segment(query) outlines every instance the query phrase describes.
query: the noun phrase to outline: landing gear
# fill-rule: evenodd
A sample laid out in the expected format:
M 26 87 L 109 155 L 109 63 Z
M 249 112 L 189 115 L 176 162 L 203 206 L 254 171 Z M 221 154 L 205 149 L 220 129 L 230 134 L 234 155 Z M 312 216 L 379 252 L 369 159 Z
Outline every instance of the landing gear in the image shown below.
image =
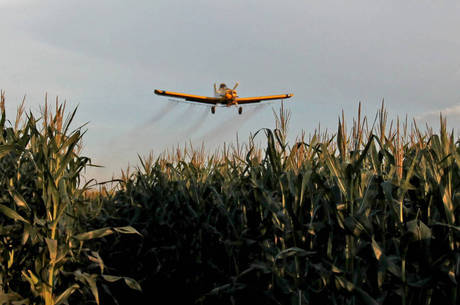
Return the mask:
M 216 106 L 212 106 L 211 109 L 211 113 L 214 114 L 215 114 L 216 108 Z
M 240 106 L 238 109 L 238 114 L 241 115 L 243 111 L 243 108 Z

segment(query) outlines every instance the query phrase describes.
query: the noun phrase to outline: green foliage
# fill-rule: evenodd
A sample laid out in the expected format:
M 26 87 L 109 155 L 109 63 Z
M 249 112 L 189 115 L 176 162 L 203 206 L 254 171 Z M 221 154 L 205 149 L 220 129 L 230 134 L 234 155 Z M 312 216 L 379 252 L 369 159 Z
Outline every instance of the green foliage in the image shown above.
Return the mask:
M 63 122 L 65 105 L 56 104 L 56 110 L 54 114 L 48 111 L 47 104 L 42 112 L 41 125 L 31 112 L 20 128 L 21 119 L 23 112 L 23 103 L 19 109 L 14 128 L 5 126 L 6 118 L 4 104 L 4 96 L 2 92 L 1 96 L 0 146 L 0 299 L 2 304 L 16 302 L 15 304 L 67 304 L 69 299 L 76 290 L 83 296 L 82 303 L 86 302 L 90 294 L 99 305 L 99 298 L 96 282 L 103 270 L 98 274 L 91 270 L 89 262 L 97 254 L 91 254 L 89 249 L 83 247 L 83 240 L 101 237 L 91 232 L 84 232 L 80 224 L 81 212 L 88 203 L 84 201 L 82 194 L 87 189 L 87 185 L 80 186 L 80 174 L 90 159 L 78 155 L 78 148 L 82 135 L 80 129 L 68 131 L 76 110 Z M 135 230 L 131 228 L 103 228 L 105 234 L 111 234 L 118 230 Z
M 409 134 L 407 122 L 387 125 L 387 114 L 382 106 L 372 127 L 368 128 L 359 111 L 351 132 L 347 133 L 344 115 L 339 120 L 337 133 L 331 136 L 318 130 L 307 140 L 303 134 L 292 146 L 287 143 L 288 111 L 282 108 L 276 119 L 277 129 L 262 129 L 251 137 L 247 146 L 225 147 L 208 158 L 202 150 L 186 149 L 158 157 L 140 158 L 141 166 L 131 173 L 125 171 L 112 189 L 90 190 L 88 184 L 83 184 L 81 172 L 91 161 L 78 153 L 82 133 L 80 129 L 69 131 L 74 112 L 63 121 L 64 106 L 56 104 L 56 114 L 51 114 L 46 107 L 38 120 L 31 113 L 20 127 L 21 105 L 14 127 L 7 124 L 2 96 L 0 129 L 0 304 L 84 304 L 90 302 L 109 304 L 143 304 L 166 298 L 170 303 L 229 304 L 457 304 L 459 299 L 460 248 L 460 142 L 447 132 L 445 120 L 441 119 L 440 133 L 421 132 L 414 123 Z M 263 150 L 255 145 L 254 137 L 267 139 Z
M 302 137 L 290 148 L 286 142 L 286 123 L 290 114 L 283 109 L 277 119 L 279 130 L 262 130 L 267 140 L 267 147 L 262 151 L 250 143 L 244 155 L 239 147 L 207 159 L 200 151 L 179 151 L 174 155 L 141 159 L 141 167 L 131 174 L 125 174 L 117 190 L 99 197 L 103 207 L 99 220 L 112 225 L 132 225 L 142 233 L 143 238 L 126 240 L 112 240 L 100 247 L 107 264 L 121 266 L 123 261 L 131 262 L 121 272 L 138 279 L 144 290 L 144 295 L 117 290 L 119 300 L 129 301 L 165 297 L 173 302 L 208 304 L 317 304 L 458 304 L 459 253 L 460 146 L 447 131 L 443 120 L 440 134 L 422 134 L 415 125 L 411 134 L 407 136 L 407 124 L 397 124 L 394 130 L 386 128 L 386 113 L 383 108 L 378 115 L 377 134 L 367 128 L 359 113 L 351 134 L 347 134 L 343 116 L 335 137 L 317 132 L 307 141 Z M 132 251 L 119 251 L 128 247 Z

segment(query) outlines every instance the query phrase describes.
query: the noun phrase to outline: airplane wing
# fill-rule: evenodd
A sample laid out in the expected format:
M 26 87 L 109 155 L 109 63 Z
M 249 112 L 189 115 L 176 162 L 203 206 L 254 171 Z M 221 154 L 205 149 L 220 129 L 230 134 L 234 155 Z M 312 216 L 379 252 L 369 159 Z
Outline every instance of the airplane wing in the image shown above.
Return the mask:
M 281 95 L 263 96 L 257 97 L 236 98 L 236 103 L 241 104 L 258 103 L 265 100 L 288 99 L 287 98 L 293 97 L 293 94 L 283 94 Z
M 194 95 L 174 92 L 162 90 L 154 90 L 154 93 L 158 95 L 168 96 L 185 99 L 186 101 L 190 101 L 203 103 L 208 104 L 217 104 L 217 102 L 222 99 L 221 98 L 215 97 L 210 97 Z

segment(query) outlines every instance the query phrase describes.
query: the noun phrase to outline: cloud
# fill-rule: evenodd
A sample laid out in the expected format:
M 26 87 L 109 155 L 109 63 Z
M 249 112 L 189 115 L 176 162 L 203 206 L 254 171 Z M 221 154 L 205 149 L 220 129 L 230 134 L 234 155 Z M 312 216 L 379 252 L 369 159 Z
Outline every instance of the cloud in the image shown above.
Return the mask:
M 447 117 L 455 117 L 460 116 L 460 104 L 456 105 L 439 110 L 426 112 L 414 117 L 417 120 L 425 120 L 434 118 L 438 118 L 441 113 L 443 117 L 449 118 Z
M 457 134 L 460 132 L 460 104 L 458 104 L 453 106 L 447 107 L 439 110 L 426 112 L 414 117 L 414 118 L 419 124 L 421 123 L 431 127 L 439 126 L 440 114 L 446 119 L 447 124 L 447 128 L 455 130 Z

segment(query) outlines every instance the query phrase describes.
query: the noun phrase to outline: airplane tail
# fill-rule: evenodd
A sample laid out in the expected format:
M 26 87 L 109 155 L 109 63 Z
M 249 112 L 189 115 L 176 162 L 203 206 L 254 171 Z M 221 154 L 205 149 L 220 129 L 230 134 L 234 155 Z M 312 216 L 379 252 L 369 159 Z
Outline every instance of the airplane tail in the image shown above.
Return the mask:
M 214 84 L 214 96 L 217 97 L 218 97 L 217 86 L 215 82 Z

